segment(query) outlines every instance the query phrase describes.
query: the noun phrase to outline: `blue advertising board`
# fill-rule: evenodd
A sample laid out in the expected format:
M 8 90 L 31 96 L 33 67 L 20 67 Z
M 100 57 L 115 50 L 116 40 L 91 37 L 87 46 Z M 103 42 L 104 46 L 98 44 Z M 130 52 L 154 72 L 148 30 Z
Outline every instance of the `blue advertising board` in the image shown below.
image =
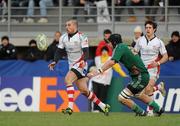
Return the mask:
M 48 66 L 49 62 L 43 61 L 41 60 L 33 62 L 29 62 L 18 60 L 11 60 L 9 61 L 0 61 L 0 110 L 3 111 L 60 111 L 67 106 L 68 103 L 67 98 L 68 100 L 64 82 L 64 78 L 68 70 L 68 64 L 66 60 L 60 61 L 57 65 L 54 71 L 49 71 Z M 154 96 L 159 105 L 164 107 L 166 112 L 174 112 L 179 113 L 180 111 L 180 60 L 175 62 L 169 62 L 165 64 L 161 65 L 161 72 L 159 82 L 162 80 L 166 83 L 166 87 L 167 93 L 166 97 L 162 97 L 160 93 L 156 92 Z M 79 91 L 76 88 L 74 110 L 78 112 L 79 111 L 88 111 L 89 104 L 87 98 L 81 95 Z M 125 78 L 123 83 L 124 87 L 130 80 L 130 78 Z M 137 102 L 140 106 L 147 107 L 141 102 Z M 129 111 L 125 106 L 122 111 Z M 119 75 L 115 74 L 114 73 L 114 77 L 119 77 Z M 125 71 L 127 70 L 122 66 Z

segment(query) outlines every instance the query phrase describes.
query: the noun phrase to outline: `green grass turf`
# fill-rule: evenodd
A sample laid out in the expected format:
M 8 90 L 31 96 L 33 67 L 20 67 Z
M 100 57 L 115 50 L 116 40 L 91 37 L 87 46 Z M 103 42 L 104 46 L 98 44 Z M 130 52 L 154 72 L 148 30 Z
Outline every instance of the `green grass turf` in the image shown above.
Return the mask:
M 0 112 L 0 126 L 180 126 L 180 114 L 165 114 L 160 117 L 136 117 L 135 118 L 134 113 L 112 113 L 107 117 L 105 116 L 101 113 L 94 113 L 86 112 L 88 113 L 83 112 L 79 113 L 73 113 L 71 116 L 62 114 L 63 113 L 50 113 L 30 112 Z

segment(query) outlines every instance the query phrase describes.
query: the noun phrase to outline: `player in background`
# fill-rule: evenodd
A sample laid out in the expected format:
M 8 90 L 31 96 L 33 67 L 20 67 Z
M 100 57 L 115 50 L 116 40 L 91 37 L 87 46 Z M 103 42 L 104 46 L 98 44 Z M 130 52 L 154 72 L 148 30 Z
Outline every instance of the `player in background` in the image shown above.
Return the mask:
M 126 88 L 122 90 L 118 97 L 118 99 L 121 103 L 125 105 L 133 111 L 139 116 L 146 116 L 146 112 L 132 100 L 131 101 L 131 97 L 135 97 L 152 107 L 153 107 L 155 113 L 159 116 L 165 111 L 150 97 L 143 92 L 143 89 L 148 85 L 149 79 L 149 74 L 143 63 L 143 62 L 140 57 L 129 49 L 128 46 L 123 43 L 122 42 L 121 35 L 119 34 L 112 34 L 108 40 L 109 40 L 109 44 L 114 50 L 114 52 L 112 58 L 105 63 L 102 67 L 95 71 L 90 72 L 87 76 L 90 78 L 91 78 L 98 75 L 102 73 L 113 66 L 115 64 L 118 62 L 122 62 L 129 72 L 130 77 L 131 75 L 132 81 Z
M 146 88 L 146 94 L 150 96 L 154 99 L 153 94 L 153 92 L 159 90 L 164 97 L 166 95 L 166 93 L 163 82 L 161 82 L 157 85 L 156 86 L 156 82 L 159 77 L 160 71 L 160 65 L 164 63 L 168 60 L 168 57 L 166 49 L 164 43 L 157 37 L 156 37 L 155 33 L 157 29 L 157 25 L 155 22 L 151 21 L 146 21 L 145 24 L 145 30 L 146 34 L 139 39 L 134 48 L 136 52 L 140 52 L 141 60 L 142 58 L 143 62 L 148 70 L 148 71 L 150 75 L 150 80 L 148 85 Z M 147 108 L 148 114 L 149 116 L 153 116 L 153 108 L 149 106 Z M 161 59 L 159 55 L 159 53 L 161 55 Z
M 54 70 L 53 69 L 60 58 L 61 55 L 64 47 L 67 53 L 69 66 L 69 70 L 66 76 L 65 77 L 65 81 L 67 89 L 68 98 L 69 102 L 68 101 L 68 106 L 64 111 L 63 109 L 63 113 L 71 115 L 73 111 L 74 97 L 74 88 L 73 84 L 74 82 L 82 94 L 88 98 L 88 99 L 96 104 L 101 108 L 105 115 L 108 115 L 109 110 L 110 106 L 101 102 L 96 96 L 93 92 L 89 91 L 87 85 L 88 78 L 86 77 L 87 69 L 88 66 L 86 60 L 87 60 L 89 55 L 89 51 L 88 38 L 82 33 L 78 31 L 78 22 L 75 20 L 71 19 L 66 22 L 66 30 L 67 32 L 60 37 L 60 39 L 57 51 L 56 50 L 54 61 L 51 63 L 49 65 L 50 70 Z

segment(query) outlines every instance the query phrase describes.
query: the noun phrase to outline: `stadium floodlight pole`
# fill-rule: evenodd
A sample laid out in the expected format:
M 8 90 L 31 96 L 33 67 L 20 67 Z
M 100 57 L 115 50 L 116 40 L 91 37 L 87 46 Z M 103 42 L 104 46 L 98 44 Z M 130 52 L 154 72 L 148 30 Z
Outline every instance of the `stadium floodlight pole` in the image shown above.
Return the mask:
M 11 0 L 8 0 L 8 27 L 7 25 L 8 36 L 11 37 Z
M 59 30 L 61 33 L 62 29 L 62 7 L 63 3 L 62 5 L 63 0 L 60 0 L 59 3 Z
M 115 5 L 114 7 L 114 0 L 112 0 L 111 5 L 112 18 L 112 31 L 114 34 L 115 30 L 115 22 L 114 11 L 115 13 L 114 9 Z

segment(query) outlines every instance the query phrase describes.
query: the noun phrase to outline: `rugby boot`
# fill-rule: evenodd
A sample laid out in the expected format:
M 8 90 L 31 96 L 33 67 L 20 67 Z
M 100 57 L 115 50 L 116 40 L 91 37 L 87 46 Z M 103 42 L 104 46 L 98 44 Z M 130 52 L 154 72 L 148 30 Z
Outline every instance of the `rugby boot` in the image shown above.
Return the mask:
M 136 116 L 147 116 L 147 112 L 143 111 L 142 113 L 136 113 L 135 117 Z
M 163 112 L 164 114 L 164 109 L 162 108 L 158 111 L 160 112 L 154 112 L 156 113 L 156 117 L 157 115 L 158 117 L 162 115 Z
M 159 90 L 164 98 L 166 95 L 165 83 L 163 81 L 161 82 L 160 83 L 161 86 Z
M 109 115 L 110 107 L 110 105 L 106 104 L 106 105 L 103 111 L 104 115 L 107 116 Z
M 63 109 L 62 108 L 62 113 L 71 115 L 73 112 L 73 110 L 72 109 L 68 107 L 69 108 Z

